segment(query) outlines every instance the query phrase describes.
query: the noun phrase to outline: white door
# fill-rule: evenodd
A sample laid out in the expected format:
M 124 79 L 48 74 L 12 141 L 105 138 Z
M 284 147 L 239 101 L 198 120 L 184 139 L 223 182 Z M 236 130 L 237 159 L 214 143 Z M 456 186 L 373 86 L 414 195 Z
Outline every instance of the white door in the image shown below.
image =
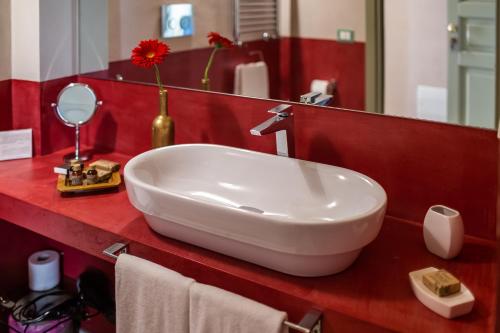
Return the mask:
M 496 19 L 496 0 L 448 0 L 448 9 L 449 23 L 448 27 L 450 43 L 448 81 L 448 120 L 454 123 L 491 128 L 496 128 L 497 120 L 495 109 Z

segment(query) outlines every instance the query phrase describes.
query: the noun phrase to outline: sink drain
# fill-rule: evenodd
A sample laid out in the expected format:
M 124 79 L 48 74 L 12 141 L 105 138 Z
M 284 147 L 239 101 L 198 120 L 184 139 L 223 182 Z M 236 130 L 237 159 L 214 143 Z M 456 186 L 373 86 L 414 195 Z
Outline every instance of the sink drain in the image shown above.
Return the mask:
M 264 211 L 254 207 L 246 206 L 239 206 L 239 208 L 244 210 L 256 213 L 263 214 L 264 212 Z

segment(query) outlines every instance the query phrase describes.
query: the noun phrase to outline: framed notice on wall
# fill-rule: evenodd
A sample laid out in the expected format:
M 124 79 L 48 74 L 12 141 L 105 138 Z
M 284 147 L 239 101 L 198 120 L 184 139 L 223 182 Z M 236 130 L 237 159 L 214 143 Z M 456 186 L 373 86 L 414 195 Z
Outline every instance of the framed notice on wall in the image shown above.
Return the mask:
M 21 129 L 23 130 L 0 131 L 0 161 L 16 159 L 28 158 L 32 158 L 32 129 Z

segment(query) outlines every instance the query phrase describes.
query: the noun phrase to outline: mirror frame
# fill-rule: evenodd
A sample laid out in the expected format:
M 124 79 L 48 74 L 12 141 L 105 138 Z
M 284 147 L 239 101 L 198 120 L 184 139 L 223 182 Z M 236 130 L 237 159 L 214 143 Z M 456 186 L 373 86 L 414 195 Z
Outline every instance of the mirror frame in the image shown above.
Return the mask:
M 52 107 L 54 108 L 57 118 L 68 127 L 78 127 L 84 125 L 90 121 L 93 117 L 97 111 L 98 107 L 102 105 L 102 101 L 98 101 L 95 93 L 93 89 L 89 85 L 81 83 L 70 83 L 59 92 L 56 103 L 52 103 Z M 85 121 L 77 124 L 71 123 L 64 119 L 61 113 L 59 106 L 59 102 L 64 92 L 76 86 L 82 87 L 86 89 L 90 92 L 93 97 L 95 101 L 94 108 L 91 116 Z

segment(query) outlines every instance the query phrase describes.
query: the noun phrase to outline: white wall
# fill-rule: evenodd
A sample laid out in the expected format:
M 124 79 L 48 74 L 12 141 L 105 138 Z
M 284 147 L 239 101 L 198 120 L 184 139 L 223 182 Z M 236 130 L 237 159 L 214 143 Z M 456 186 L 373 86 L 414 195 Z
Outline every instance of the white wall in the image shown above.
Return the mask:
M 279 0 L 280 16 L 280 34 L 283 36 L 289 36 L 306 38 L 329 39 L 336 39 L 337 29 L 350 29 L 355 31 L 355 40 L 361 42 L 366 41 L 365 14 L 365 0 Z
M 109 55 L 110 61 L 122 60 L 130 58 L 131 50 L 143 39 L 160 38 L 161 22 L 161 5 L 165 4 L 185 2 L 186 1 L 145 0 L 141 1 L 135 0 L 109 0 Z M 192 0 L 194 15 L 195 32 L 194 36 L 168 39 L 167 41 L 173 52 L 208 46 L 206 35 L 212 30 L 233 39 L 233 21 L 232 0 Z
M 436 88 L 447 88 L 448 41 L 447 32 L 447 0 L 385 0 L 384 16 L 385 22 L 385 114 L 413 117 L 417 117 L 417 101 L 418 86 L 424 86 Z M 432 91 L 430 88 L 421 91 Z M 421 94 L 422 99 L 426 97 Z
M 11 31 L 11 75 L 12 79 L 26 80 L 39 82 L 73 75 L 77 73 L 77 55 L 76 44 L 77 40 L 76 29 L 76 0 L 11 0 L 10 9 Z
M 108 25 L 108 0 L 85 0 L 79 2 L 80 7 L 79 10 L 79 54 L 79 73 L 88 73 L 107 69 L 109 64 Z
M 75 0 L 40 0 L 40 34 L 40 80 L 44 81 L 73 75 L 77 72 L 76 41 L 76 6 L 77 4 Z
M 40 81 L 40 33 L 39 0 L 13 0 L 11 3 L 11 48 L 12 78 L 15 79 L 35 81 Z
M 11 0 L 0 0 L 0 80 L 6 80 L 11 78 L 11 27 L 10 12 Z

